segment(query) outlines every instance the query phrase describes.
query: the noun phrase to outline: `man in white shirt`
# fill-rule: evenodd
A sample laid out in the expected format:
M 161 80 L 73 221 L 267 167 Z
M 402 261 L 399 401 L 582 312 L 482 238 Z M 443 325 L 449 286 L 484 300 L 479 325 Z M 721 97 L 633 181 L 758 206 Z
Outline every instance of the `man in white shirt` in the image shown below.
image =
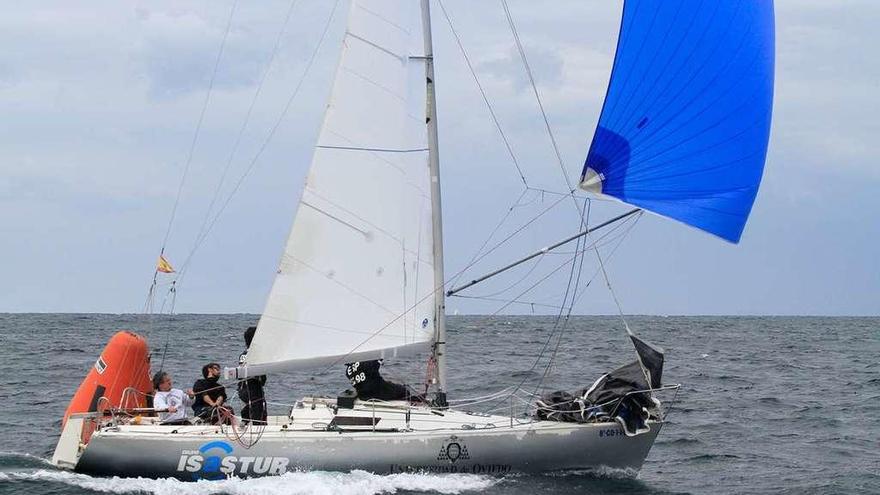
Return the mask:
M 183 391 L 179 389 L 172 388 L 172 382 L 171 377 L 168 373 L 160 371 L 154 375 L 153 380 L 154 389 L 156 390 L 153 402 L 153 406 L 159 413 L 159 417 L 161 424 L 191 424 L 187 418 L 187 407 L 192 405 L 193 401 L 193 394 L 192 390 Z

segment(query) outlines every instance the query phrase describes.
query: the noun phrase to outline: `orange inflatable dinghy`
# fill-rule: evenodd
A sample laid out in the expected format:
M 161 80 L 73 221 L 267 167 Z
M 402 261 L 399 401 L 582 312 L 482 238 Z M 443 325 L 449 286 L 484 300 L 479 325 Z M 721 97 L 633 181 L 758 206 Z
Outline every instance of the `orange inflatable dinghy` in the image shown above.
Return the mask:
M 71 414 L 97 411 L 102 397 L 106 397 L 112 407 L 123 406 L 127 408 L 146 407 L 146 394 L 152 394 L 152 385 L 150 377 L 150 361 L 147 342 L 143 337 L 127 331 L 120 331 L 111 338 L 89 373 L 78 389 L 65 412 L 63 425 Z M 126 404 L 121 404 L 124 391 L 128 388 L 135 388 L 139 393 L 129 393 L 126 397 Z

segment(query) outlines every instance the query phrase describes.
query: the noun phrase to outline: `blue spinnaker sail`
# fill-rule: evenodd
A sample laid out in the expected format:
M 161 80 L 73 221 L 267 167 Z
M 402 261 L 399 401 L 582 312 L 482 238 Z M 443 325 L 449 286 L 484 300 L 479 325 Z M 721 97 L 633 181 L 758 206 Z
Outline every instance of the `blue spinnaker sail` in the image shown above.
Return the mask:
M 696 227 L 735 243 L 740 239 L 760 183 L 766 155 L 771 120 L 774 74 L 774 13 L 772 0 L 626 0 L 611 78 L 598 126 L 590 147 L 581 178 L 581 188 L 604 194 Z

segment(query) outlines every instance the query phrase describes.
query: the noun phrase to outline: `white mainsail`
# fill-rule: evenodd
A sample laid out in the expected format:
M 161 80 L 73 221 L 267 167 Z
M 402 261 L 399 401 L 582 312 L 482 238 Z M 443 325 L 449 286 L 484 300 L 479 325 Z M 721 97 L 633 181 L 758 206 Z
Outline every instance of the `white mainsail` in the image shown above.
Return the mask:
M 431 190 L 426 115 L 425 63 L 421 54 L 423 36 L 417 2 L 406 0 L 352 0 L 340 61 L 306 184 L 271 292 L 243 367 L 238 370 L 239 377 L 281 370 L 302 369 L 426 350 L 433 340 L 435 328 L 435 291 L 438 286 L 434 276 Z

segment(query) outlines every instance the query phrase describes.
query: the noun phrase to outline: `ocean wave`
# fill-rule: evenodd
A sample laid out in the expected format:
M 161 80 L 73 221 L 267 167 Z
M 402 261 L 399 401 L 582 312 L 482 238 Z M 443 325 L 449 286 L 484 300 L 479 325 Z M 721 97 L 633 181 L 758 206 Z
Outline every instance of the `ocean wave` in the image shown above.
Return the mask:
M 698 439 L 694 438 L 680 437 L 682 438 L 671 438 L 667 440 L 663 439 L 654 441 L 656 445 L 681 445 L 702 444 L 703 442 Z
M 681 462 L 702 462 L 719 460 L 734 459 L 741 459 L 741 457 L 737 455 L 731 454 L 701 454 L 703 455 L 698 455 L 675 460 Z
M 479 475 L 463 474 L 438 474 L 408 473 L 380 475 L 358 470 L 347 473 L 336 473 L 319 471 L 299 472 L 288 472 L 281 476 L 246 479 L 235 478 L 217 481 L 202 480 L 195 482 L 185 482 L 170 478 L 160 479 L 136 478 L 97 478 L 77 473 L 41 469 L 30 472 L 0 472 L 0 481 L 24 482 L 28 481 L 58 483 L 105 493 L 148 493 L 156 495 L 207 495 L 211 494 L 248 495 L 252 494 L 269 495 L 279 494 L 294 495 L 318 495 L 344 493 L 363 495 L 391 494 L 403 491 L 448 494 L 482 491 L 499 483 L 502 479 Z
M 30 468 L 48 466 L 52 466 L 51 462 L 47 459 L 32 454 L 7 451 L 0 451 L 0 468 L 8 467 L 21 468 Z

